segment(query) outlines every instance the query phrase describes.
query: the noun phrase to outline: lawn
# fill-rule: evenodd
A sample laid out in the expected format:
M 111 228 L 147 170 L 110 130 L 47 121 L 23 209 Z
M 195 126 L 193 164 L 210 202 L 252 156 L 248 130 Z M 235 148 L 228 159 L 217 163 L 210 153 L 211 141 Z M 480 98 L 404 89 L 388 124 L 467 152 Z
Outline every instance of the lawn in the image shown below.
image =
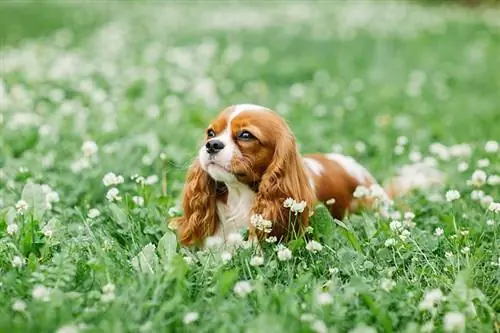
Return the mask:
M 500 211 L 496 202 L 500 202 L 500 39 L 499 8 L 426 7 L 402 2 L 329 2 L 191 3 L 112 3 L 108 5 L 41 3 L 35 6 L 1 4 L 0 98 L 0 332 L 288 332 L 500 332 Z M 308 237 L 322 245 L 307 246 L 305 238 L 286 244 L 292 257 L 277 255 L 276 245 L 266 244 L 262 258 L 244 244 L 233 253 L 197 252 L 179 247 L 167 221 L 180 213 L 179 202 L 186 170 L 195 157 L 207 124 L 221 109 L 235 102 L 267 105 L 287 119 L 304 153 L 342 151 L 366 165 L 381 182 L 395 175 L 401 166 L 424 161 L 447 175 L 443 186 L 410 194 L 401 200 L 400 210 L 387 220 L 369 211 L 353 214 L 342 222 L 332 220 L 319 205 Z

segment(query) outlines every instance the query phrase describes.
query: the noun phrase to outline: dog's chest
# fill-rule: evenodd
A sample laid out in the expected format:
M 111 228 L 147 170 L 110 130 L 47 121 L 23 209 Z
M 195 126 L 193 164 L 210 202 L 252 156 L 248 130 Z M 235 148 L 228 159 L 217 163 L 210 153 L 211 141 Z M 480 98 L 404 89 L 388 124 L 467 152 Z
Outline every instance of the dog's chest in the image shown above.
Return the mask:
M 247 185 L 239 185 L 232 187 L 228 187 L 228 195 L 226 203 L 220 202 L 217 203 L 217 211 L 220 223 L 220 225 L 215 236 L 219 236 L 225 238 L 232 233 L 240 233 L 249 226 L 251 210 L 255 196 L 255 194 Z

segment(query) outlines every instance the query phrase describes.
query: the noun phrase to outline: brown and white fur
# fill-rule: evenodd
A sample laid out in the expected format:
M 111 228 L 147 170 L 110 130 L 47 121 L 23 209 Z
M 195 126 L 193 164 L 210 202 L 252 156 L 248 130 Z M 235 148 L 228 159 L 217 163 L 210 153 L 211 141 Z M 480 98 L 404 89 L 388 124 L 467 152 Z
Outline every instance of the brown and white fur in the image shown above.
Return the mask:
M 210 236 L 219 236 L 225 240 L 229 234 L 248 228 L 253 239 L 274 236 L 281 240 L 300 233 L 307 227 L 314 205 L 318 202 L 328 202 L 327 207 L 334 218 L 342 219 L 348 211 L 371 204 L 365 199 L 356 199 L 353 194 L 358 185 L 370 186 L 377 183 L 374 177 L 362 166 L 350 157 L 339 154 L 313 154 L 302 156 L 298 153 L 295 137 L 282 117 L 271 110 L 261 106 L 250 104 L 241 104 L 225 108 L 207 128 L 204 144 L 200 148 L 198 156 L 188 172 L 182 200 L 183 216 L 173 221 L 177 228 L 179 240 L 182 245 L 203 245 L 205 239 Z M 290 223 L 290 210 L 282 205 L 288 197 L 307 203 L 304 211 L 298 216 L 297 223 Z M 274 223 L 270 233 L 263 234 L 250 225 L 250 217 L 255 214 L 259 214 Z M 391 196 L 397 192 L 392 185 Z

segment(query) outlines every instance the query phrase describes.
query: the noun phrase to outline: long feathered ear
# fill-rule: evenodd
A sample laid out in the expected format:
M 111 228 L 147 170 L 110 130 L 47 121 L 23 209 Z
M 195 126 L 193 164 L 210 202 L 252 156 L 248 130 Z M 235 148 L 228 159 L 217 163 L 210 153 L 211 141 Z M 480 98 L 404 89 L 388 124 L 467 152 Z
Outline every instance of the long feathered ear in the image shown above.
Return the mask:
M 266 236 L 274 236 L 279 239 L 288 239 L 292 236 L 297 235 L 308 226 L 309 214 L 311 212 L 314 199 L 313 191 L 308 181 L 306 171 L 302 159 L 297 150 L 295 139 L 289 131 L 286 137 L 277 139 L 277 145 L 273 156 L 273 160 L 266 170 L 261 180 L 252 211 L 256 215 L 261 215 L 264 219 L 269 220 L 273 223 L 271 232 L 267 234 L 254 230 L 259 237 Z M 289 211 L 291 209 L 283 206 L 285 200 L 290 197 L 298 201 L 306 201 L 306 206 L 303 212 L 297 216 Z
M 217 188 L 218 184 L 201 168 L 200 163 L 197 159 L 190 168 L 188 172 L 182 200 L 183 216 L 175 219 L 173 223 L 177 230 L 179 241 L 183 246 L 193 245 L 197 245 L 207 237 L 214 234 L 217 228 L 219 223 L 216 204 L 217 196 Z

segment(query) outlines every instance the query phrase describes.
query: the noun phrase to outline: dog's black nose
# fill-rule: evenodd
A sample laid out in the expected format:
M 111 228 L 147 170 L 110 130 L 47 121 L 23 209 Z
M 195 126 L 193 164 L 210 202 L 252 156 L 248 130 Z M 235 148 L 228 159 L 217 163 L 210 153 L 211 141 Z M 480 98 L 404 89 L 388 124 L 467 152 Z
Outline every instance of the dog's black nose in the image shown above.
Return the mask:
M 207 142 L 206 145 L 207 152 L 210 154 L 215 154 L 222 150 L 224 148 L 224 144 L 222 141 L 213 139 Z

